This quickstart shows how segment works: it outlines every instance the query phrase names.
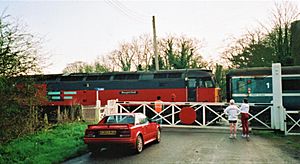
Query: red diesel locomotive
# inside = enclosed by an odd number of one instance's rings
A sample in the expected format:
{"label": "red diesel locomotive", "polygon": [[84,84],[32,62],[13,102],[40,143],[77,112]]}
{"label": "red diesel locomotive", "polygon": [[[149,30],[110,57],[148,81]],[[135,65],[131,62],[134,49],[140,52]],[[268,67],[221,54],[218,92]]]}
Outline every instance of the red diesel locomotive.
{"label": "red diesel locomotive", "polygon": [[117,72],[95,73],[74,73],[66,75],[61,74],[45,75],[41,75],[35,76],[36,82],[42,86],[42,89],[48,101],[45,105],[57,106],[86,105],[95,105],[97,99],[101,101],[101,105],[106,105],[107,100],[116,99],[120,101],[155,101],[158,95],[160,96],[162,101],[169,102],[175,101],[178,102],[218,102],[220,89],[216,87],[212,73],[208,70],[194,69],[182,69],[180,70],[166,70],[150,72]]}

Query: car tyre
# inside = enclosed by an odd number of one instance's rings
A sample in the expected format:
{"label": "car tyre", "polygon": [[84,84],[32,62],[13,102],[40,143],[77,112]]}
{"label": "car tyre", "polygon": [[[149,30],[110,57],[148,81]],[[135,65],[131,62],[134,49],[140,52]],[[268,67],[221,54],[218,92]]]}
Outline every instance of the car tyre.
{"label": "car tyre", "polygon": [[142,136],[140,135],[138,135],[136,139],[136,143],[135,152],[139,154],[140,153],[143,151],[143,145],[144,147]]}
{"label": "car tyre", "polygon": [[158,143],[162,142],[161,141],[161,130],[159,129],[158,128],[155,142]]}

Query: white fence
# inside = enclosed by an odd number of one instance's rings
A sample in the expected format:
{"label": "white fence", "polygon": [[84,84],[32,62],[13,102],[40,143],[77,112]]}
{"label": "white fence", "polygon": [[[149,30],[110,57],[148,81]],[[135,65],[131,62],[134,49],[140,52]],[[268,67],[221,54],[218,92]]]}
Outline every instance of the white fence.
{"label": "white fence", "polygon": [[285,135],[300,135],[300,111],[287,111],[285,112],[286,116],[286,119],[284,123],[285,123]]}
{"label": "white fence", "polygon": [[[118,113],[131,112],[138,112],[143,113],[149,117],[155,120],[162,120],[162,126],[169,127],[178,127],[201,128],[224,128],[224,127],[228,128],[228,123],[227,118],[224,113],[224,108],[229,105],[226,103],[211,103],[189,102],[164,102],[162,103],[164,107],[161,112],[157,113],[154,108],[154,102],[125,101],[127,102],[116,102],[118,109]],[[259,112],[251,113],[250,114],[249,122],[256,122],[256,125],[259,124],[258,126],[266,128],[271,130],[271,110],[272,106],[263,106]],[[191,124],[186,124],[182,123],[180,116],[181,112],[184,107],[188,107],[195,112],[197,117],[195,119]],[[239,128],[241,126],[241,122],[239,120],[238,124]]]}
{"label": "white fence", "polygon": [[[159,113],[155,111],[154,106],[154,102],[131,101],[119,102],[116,100],[109,100],[107,105],[105,107],[89,106],[82,106],[82,111],[83,119],[87,121],[93,121],[97,122],[105,115],[116,113],[123,113],[138,112],[143,113],[152,119],[157,121],[161,121],[163,127],[173,127],[196,128],[216,128],[221,129],[228,128],[228,123],[227,118],[223,111],[228,105],[227,103],[211,103],[189,102],[162,102],[163,110]],[[250,127],[256,127],[268,129],[275,129],[272,120],[273,120],[272,115],[273,106],[269,105],[264,105],[250,104],[250,118],[249,116]],[[285,111],[285,118],[284,123],[285,135],[300,135],[300,111]],[[180,117],[181,112],[183,108],[188,108],[196,114],[195,119],[189,124],[184,124],[182,121],[182,116]],[[241,123],[239,120],[237,127],[241,127]],[[257,108],[256,111],[252,109]],[[275,116],[275,122],[277,121]]]}
{"label": "white fence", "polygon": [[[161,121],[163,127],[174,127],[197,128],[217,128],[221,129],[228,128],[228,123],[227,118],[223,111],[228,105],[227,103],[211,103],[189,102],[162,102],[163,108],[161,112],[157,113],[154,108],[154,102],[131,101],[119,102],[116,100],[109,100],[107,105],[105,107],[93,106],[82,106],[82,115],[84,120],[93,122],[97,122],[105,115],[116,113],[133,112],[138,112],[143,113],[152,119],[157,121]],[[273,117],[271,116],[274,110],[272,104],[264,105],[250,104],[250,111],[249,116],[250,127],[255,127],[269,129],[276,129],[273,122],[278,122],[277,117]],[[300,111],[285,111],[284,128],[285,135],[300,135]],[[181,112],[184,107],[188,107],[196,114],[196,118],[192,122],[191,124],[184,124],[181,119],[185,119],[180,116]],[[237,127],[241,127],[241,123],[238,119]],[[254,110],[254,108],[258,108]]]}

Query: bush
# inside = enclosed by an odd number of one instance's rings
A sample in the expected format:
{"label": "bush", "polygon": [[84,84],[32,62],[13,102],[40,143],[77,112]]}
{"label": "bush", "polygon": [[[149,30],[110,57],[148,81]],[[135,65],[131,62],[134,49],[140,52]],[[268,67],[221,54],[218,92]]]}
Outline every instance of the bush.
{"label": "bush", "polygon": [[0,146],[0,163],[18,163],[22,162],[27,163],[58,163],[64,161],[64,160],[84,151],[86,151],[86,147],[83,141],[84,131],[87,126],[87,123],[74,122],[76,123],[63,124],[59,124],[47,130],[41,131],[34,135],[33,134],[22,137]]}

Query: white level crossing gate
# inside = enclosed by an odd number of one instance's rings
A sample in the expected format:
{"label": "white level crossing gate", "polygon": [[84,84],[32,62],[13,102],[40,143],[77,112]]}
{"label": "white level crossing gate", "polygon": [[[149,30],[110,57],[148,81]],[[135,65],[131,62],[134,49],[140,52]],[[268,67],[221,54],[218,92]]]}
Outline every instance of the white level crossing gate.
{"label": "white level crossing gate", "polygon": [[300,135],[300,111],[285,111],[285,135]]}
{"label": "white level crossing gate", "polygon": [[[229,105],[226,103],[210,103],[188,102],[162,102],[163,106],[163,110],[159,113],[155,111],[154,106],[154,102],[125,101],[127,102],[116,102],[118,109],[118,113],[128,113],[132,112],[134,113],[138,112],[143,113],[153,120],[161,123],[163,127],[168,127],[201,128],[224,128],[228,129],[228,122],[227,117],[224,113],[224,109]],[[271,129],[271,106],[260,106],[259,111],[253,111],[253,113],[250,112],[249,122],[264,128]],[[241,122],[239,119],[238,124],[240,128]]]}
{"label": "white level crossing gate", "polygon": [[224,115],[222,106],[225,104],[221,103],[207,103],[185,102],[162,102],[163,108],[161,112],[156,112],[154,108],[154,102],[117,102],[119,109],[118,109],[120,113],[129,112],[139,112],[143,113],[155,121],[161,122],[162,126],[169,127],[184,127],[201,128],[213,125],[220,122],[225,122],[227,121]]}

